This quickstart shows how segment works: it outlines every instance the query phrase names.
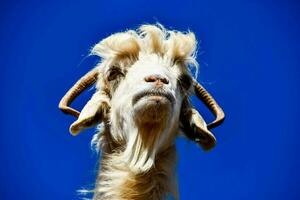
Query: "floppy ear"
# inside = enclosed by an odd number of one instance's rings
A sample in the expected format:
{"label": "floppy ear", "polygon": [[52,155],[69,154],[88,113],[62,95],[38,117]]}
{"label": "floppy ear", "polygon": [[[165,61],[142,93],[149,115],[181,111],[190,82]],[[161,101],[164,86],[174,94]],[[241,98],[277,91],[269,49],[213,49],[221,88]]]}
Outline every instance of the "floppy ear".
{"label": "floppy ear", "polygon": [[104,120],[108,118],[108,116],[110,109],[109,97],[104,92],[100,90],[95,93],[87,103],[82,110],[77,120],[70,126],[69,130],[72,135],[76,135],[85,129],[88,128],[92,127],[98,124]]}
{"label": "floppy ear", "polygon": [[187,137],[201,145],[204,150],[209,150],[215,146],[216,140],[213,134],[209,130],[219,125],[223,122],[225,118],[225,114],[222,108],[218,104],[215,100],[203,86],[195,80],[193,80],[194,91],[196,96],[204,103],[215,116],[215,120],[207,125],[197,110],[192,107],[188,100],[187,96],[183,101],[180,117],[182,129]]}
{"label": "floppy ear", "polygon": [[70,131],[72,135],[76,135],[84,129],[94,126],[104,120],[107,120],[110,108],[110,99],[104,88],[98,80],[98,89],[88,102],[84,107],[81,113],[69,105],[85,90],[89,87],[96,83],[99,78],[101,79],[98,68],[94,68],[79,79],[67,92],[59,102],[59,107],[65,114],[69,114],[74,116],[78,118],[70,127]]}
{"label": "floppy ear", "polygon": [[197,110],[192,107],[187,98],[185,98],[182,105],[180,117],[181,125],[181,127],[185,135],[190,139],[198,143],[204,150],[208,150],[212,149],[215,145],[216,143],[216,139],[212,133],[207,129],[207,124]]}

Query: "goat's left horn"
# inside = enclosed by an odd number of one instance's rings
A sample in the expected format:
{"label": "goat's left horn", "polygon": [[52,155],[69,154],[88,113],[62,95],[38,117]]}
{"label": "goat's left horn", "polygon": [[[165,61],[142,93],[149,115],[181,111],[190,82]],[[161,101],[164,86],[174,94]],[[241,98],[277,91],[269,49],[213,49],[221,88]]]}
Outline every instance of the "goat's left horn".
{"label": "goat's left horn", "polygon": [[215,116],[216,118],[214,121],[207,125],[207,129],[211,129],[219,125],[224,121],[225,115],[222,109],[214,99],[206,90],[205,88],[196,81],[194,79],[193,83],[195,91],[196,96],[206,105]]}
{"label": "goat's left horn", "polygon": [[64,113],[72,115],[78,118],[80,114],[80,112],[73,108],[69,107],[69,105],[73,102],[76,97],[80,95],[83,91],[92,85],[97,81],[98,72],[97,68],[94,68],[94,69],[90,71],[78,80],[68,91],[61,100],[59,104],[59,109],[61,109]]}

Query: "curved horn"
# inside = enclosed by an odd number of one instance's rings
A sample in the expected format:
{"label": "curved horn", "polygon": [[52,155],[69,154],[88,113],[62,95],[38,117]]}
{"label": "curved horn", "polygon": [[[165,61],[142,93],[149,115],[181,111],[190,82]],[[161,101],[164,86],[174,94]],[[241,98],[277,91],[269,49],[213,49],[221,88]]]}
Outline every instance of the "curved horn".
{"label": "curved horn", "polygon": [[180,117],[181,127],[185,136],[191,140],[196,142],[197,143],[206,151],[207,151],[213,148],[216,144],[216,139],[213,134],[207,128],[206,122],[204,120],[197,110],[192,107],[187,97],[183,101],[181,109],[181,113]]}
{"label": "curved horn", "polygon": [[206,90],[201,84],[194,80],[193,82],[196,96],[206,105],[215,116],[216,118],[214,121],[207,125],[207,129],[211,129],[221,124],[223,121],[225,117],[225,115],[222,109],[214,99]]}
{"label": "curved horn", "polygon": [[61,109],[65,114],[69,114],[74,116],[78,118],[80,114],[80,112],[70,107],[69,106],[77,96],[78,96],[86,89],[95,83],[97,79],[98,73],[98,72],[97,68],[94,68],[94,69],[90,71],[78,80],[68,91],[61,100],[59,104],[59,109]]}

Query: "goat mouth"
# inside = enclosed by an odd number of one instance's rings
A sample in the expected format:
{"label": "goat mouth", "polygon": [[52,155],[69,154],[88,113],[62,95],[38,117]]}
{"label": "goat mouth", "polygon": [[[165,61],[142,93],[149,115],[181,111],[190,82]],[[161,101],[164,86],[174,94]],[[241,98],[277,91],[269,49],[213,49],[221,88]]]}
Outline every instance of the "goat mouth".
{"label": "goat mouth", "polygon": [[173,104],[175,101],[175,99],[172,94],[166,92],[156,91],[143,91],[145,92],[138,93],[138,94],[134,96],[133,100],[133,104],[137,103],[139,100],[145,97],[150,97],[155,96],[164,97]]}

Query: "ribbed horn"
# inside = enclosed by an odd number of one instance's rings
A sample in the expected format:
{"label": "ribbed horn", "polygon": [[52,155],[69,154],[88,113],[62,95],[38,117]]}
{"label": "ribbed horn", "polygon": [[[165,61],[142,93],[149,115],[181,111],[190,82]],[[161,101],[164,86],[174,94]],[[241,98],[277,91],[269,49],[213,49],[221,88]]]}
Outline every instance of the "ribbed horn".
{"label": "ribbed horn", "polygon": [[70,107],[69,106],[77,96],[78,96],[86,89],[95,83],[97,79],[98,73],[98,72],[97,68],[94,68],[94,69],[90,71],[78,80],[68,91],[61,100],[59,104],[59,109],[61,109],[65,114],[69,114],[74,116],[77,118],[79,117],[80,113],[79,111]]}
{"label": "ribbed horn", "polygon": [[206,105],[215,116],[216,118],[214,121],[207,125],[207,129],[211,129],[221,124],[223,121],[225,117],[225,115],[222,109],[214,99],[206,90],[201,84],[194,80],[193,82],[196,96]]}

